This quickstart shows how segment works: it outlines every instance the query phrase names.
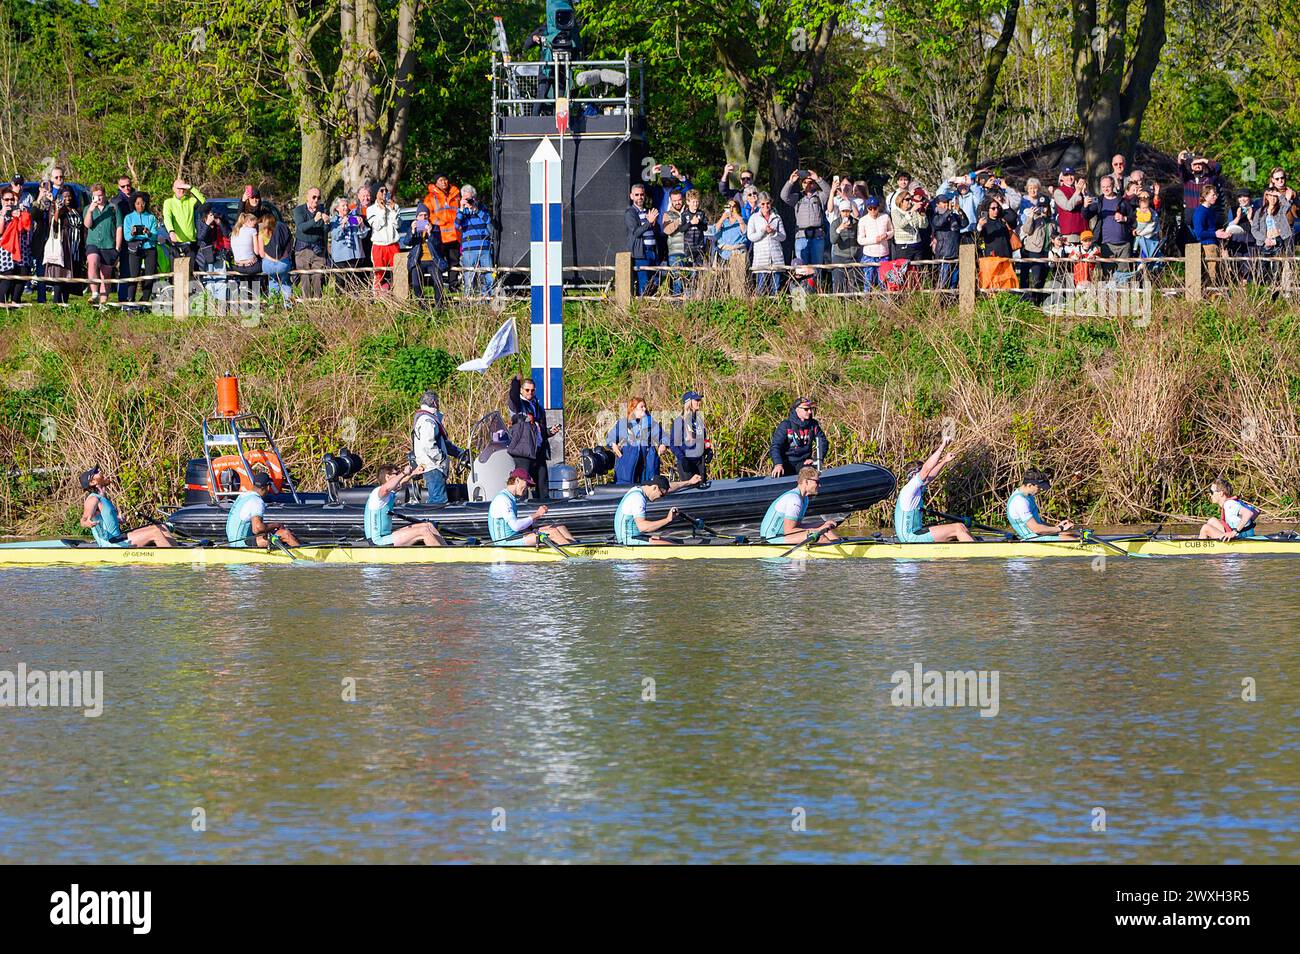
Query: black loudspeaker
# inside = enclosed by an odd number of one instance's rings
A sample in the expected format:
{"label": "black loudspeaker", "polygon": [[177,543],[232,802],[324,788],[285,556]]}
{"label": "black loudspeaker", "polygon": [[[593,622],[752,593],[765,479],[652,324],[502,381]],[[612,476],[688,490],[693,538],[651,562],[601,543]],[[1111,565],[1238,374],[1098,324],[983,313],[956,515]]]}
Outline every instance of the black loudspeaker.
{"label": "black loudspeaker", "polygon": [[[625,211],[632,182],[641,181],[646,145],[638,122],[631,136],[566,134],[562,147],[563,229],[563,266],[613,266],[615,253],[627,250]],[[492,139],[493,217],[497,227],[497,264],[503,267],[529,267],[531,204],[528,161],[543,137],[515,134]],[[594,271],[580,274],[566,273],[566,281],[605,283],[613,278],[609,271]],[[549,127],[556,148],[553,117],[519,117],[514,124],[531,121],[540,131]],[[624,117],[593,117],[586,123],[576,116],[575,127],[595,127],[600,120],[624,126]],[[504,276],[510,282],[529,283],[527,274]]]}

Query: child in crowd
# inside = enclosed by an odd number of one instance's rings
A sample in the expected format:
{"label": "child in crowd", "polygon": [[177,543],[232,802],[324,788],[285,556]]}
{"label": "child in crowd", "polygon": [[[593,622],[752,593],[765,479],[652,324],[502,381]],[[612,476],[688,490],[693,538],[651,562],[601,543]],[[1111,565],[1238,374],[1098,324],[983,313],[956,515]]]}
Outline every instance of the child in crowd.
{"label": "child in crowd", "polygon": [[[1150,192],[1143,190],[1137,194],[1137,206],[1134,212],[1134,247],[1141,259],[1155,259],[1158,255],[1161,242],[1161,230],[1158,213],[1153,206],[1153,198]],[[1162,263],[1156,262],[1150,267],[1153,271],[1159,268]]]}

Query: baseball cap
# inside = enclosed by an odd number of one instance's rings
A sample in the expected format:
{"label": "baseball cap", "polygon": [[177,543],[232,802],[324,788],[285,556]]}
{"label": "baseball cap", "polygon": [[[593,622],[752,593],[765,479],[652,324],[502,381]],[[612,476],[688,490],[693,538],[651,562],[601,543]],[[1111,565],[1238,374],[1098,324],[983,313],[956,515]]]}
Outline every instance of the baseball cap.
{"label": "baseball cap", "polygon": [[943,192],[936,196],[936,202],[950,202],[954,199],[954,195],[949,192]]}
{"label": "baseball cap", "polygon": [[101,472],[99,465],[94,465],[89,469],[82,473],[79,478],[82,490],[88,490],[90,486],[90,481]]}
{"label": "baseball cap", "polygon": [[527,485],[534,486],[536,482],[532,479],[528,472],[522,468],[515,468],[508,476],[507,481],[518,479],[523,479]]}
{"label": "baseball cap", "polygon": [[1064,167],[1061,171],[1060,175],[1077,175],[1073,167]]}
{"label": "baseball cap", "polygon": [[271,480],[269,475],[265,471],[255,470],[252,475],[252,482],[254,486],[259,489],[267,488],[271,486]]}
{"label": "baseball cap", "polygon": [[795,407],[807,407],[814,410],[817,406],[816,401],[809,397],[799,397],[795,403]]}
{"label": "baseball cap", "polygon": [[703,400],[703,395],[697,391],[693,390],[687,390],[683,395],[681,400],[683,404],[688,401],[695,400]]}
{"label": "baseball cap", "polygon": [[869,196],[866,200],[865,204],[867,208],[878,208],[880,204],[880,200],[874,196]]}

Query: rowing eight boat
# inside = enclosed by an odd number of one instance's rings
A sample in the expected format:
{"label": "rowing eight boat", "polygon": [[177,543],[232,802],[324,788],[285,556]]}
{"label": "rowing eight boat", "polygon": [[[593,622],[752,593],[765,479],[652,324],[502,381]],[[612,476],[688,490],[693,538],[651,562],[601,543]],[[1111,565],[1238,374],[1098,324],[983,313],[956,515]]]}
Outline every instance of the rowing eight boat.
{"label": "rowing eight boat", "polygon": [[[693,541],[674,546],[569,545],[562,551],[499,545],[471,545],[440,548],[383,548],[360,545],[311,545],[284,552],[218,545],[163,549],[145,548],[103,548],[77,541],[42,541],[34,543],[0,543],[0,567],[95,565],[348,564],[356,565],[561,562],[568,558],[609,561],[724,559],[778,559],[790,548],[776,545]],[[1293,535],[1239,539],[1227,542],[1172,536],[1102,537],[1107,543],[984,540],[971,543],[898,544],[890,540],[864,540],[801,547],[789,553],[787,559],[883,559],[906,560],[960,559],[1122,558],[1116,548],[1134,557],[1219,557],[1300,555],[1300,537]]]}

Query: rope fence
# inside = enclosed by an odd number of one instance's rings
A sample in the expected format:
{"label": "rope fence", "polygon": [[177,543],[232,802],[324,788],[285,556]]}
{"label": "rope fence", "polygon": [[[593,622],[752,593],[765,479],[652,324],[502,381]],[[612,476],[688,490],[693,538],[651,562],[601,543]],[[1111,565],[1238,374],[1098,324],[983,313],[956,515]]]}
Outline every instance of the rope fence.
{"label": "rope fence", "polygon": [[[814,296],[843,299],[922,295],[955,300],[962,311],[973,311],[978,298],[1004,293],[1016,294],[1049,310],[1072,298],[1118,293],[1160,297],[1198,301],[1207,296],[1230,296],[1246,289],[1263,289],[1288,299],[1300,297],[1300,269],[1295,256],[1206,254],[1201,245],[1188,245],[1183,256],[1145,257],[1064,256],[1008,258],[976,257],[974,245],[963,245],[955,259],[878,259],[810,264],[794,263],[751,264],[746,253],[673,263],[641,263],[626,252],[616,253],[614,265],[564,266],[566,300],[613,303],[626,309],[634,299],[681,300],[715,297]],[[413,266],[402,251],[391,266],[357,265],[293,268],[280,272],[242,271],[236,267],[194,269],[193,258],[175,257],[170,271],[138,276],[97,278],[16,273],[0,274],[0,281],[19,282],[19,292],[32,287],[40,299],[59,286],[129,289],[103,304],[121,309],[149,309],[183,318],[193,313],[261,307],[263,297],[284,302],[322,300],[327,278],[335,294],[380,296],[399,301],[423,298],[430,287],[439,302],[520,301],[529,298],[531,268],[518,266],[455,266],[434,277],[427,265]],[[317,275],[322,294],[309,296],[304,278]],[[134,300],[138,286],[151,286],[149,300]],[[3,307],[29,307],[37,302],[5,300]]]}

